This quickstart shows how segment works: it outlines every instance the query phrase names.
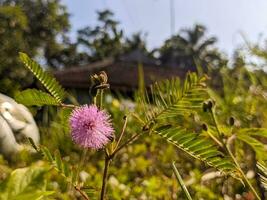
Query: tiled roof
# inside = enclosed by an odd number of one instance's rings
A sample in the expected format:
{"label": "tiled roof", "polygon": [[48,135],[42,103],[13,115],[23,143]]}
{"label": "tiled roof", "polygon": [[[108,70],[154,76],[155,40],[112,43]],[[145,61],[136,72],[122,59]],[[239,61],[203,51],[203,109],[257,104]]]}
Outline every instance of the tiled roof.
{"label": "tiled roof", "polygon": [[[89,81],[90,75],[97,73],[100,71],[105,71],[108,76],[110,85],[112,90],[116,90],[127,91],[136,89],[138,86],[138,67],[136,63],[132,63],[119,61],[115,62],[113,59],[108,59],[101,62],[97,62],[86,66],[69,68],[61,71],[56,71],[54,74],[59,82],[66,88],[89,88]],[[160,80],[177,76],[181,77],[185,76],[186,72],[178,69],[180,68],[174,68],[162,66],[145,64],[143,67],[144,75],[144,79],[146,86],[148,86],[157,80]]]}

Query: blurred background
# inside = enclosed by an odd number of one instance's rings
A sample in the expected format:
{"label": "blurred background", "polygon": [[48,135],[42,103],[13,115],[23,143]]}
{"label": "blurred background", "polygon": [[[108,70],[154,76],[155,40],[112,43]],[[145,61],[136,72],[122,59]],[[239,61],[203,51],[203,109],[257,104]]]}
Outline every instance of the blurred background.
{"label": "blurred background", "polygon": [[[209,87],[216,95],[221,122],[226,123],[230,115],[235,118],[240,127],[250,127],[267,128],[267,118],[266,109],[267,87],[266,65],[267,59],[267,0],[226,0],[222,1],[206,0],[67,0],[0,0],[0,93],[13,98],[19,91],[29,88],[43,88],[19,60],[18,53],[24,52],[37,61],[48,71],[53,74],[69,93],[67,102],[84,104],[91,102],[89,95],[90,85],[89,76],[100,71],[105,71],[109,77],[110,89],[105,98],[105,105],[112,116],[115,129],[119,132],[123,124],[122,117],[129,111],[141,112],[135,102],[135,93],[140,85],[140,68],[145,87],[156,81],[173,77],[184,79],[188,70],[209,77],[207,83]],[[124,150],[112,167],[109,181],[110,199],[185,199],[173,176],[170,163],[175,159],[185,181],[195,199],[243,199],[252,200],[253,196],[241,184],[230,178],[225,181],[220,177],[215,177],[216,181],[202,181],[202,174],[211,170],[202,163],[194,160],[178,149],[161,141],[157,136],[149,136]],[[70,138],[66,111],[47,106],[29,108],[37,123],[40,134],[40,143],[45,145],[51,150],[59,149],[64,159],[72,164],[78,163],[82,150],[73,144]],[[12,159],[0,156],[0,181],[6,180],[14,169],[29,166],[48,169],[47,163],[41,161],[41,155],[31,155],[24,152]],[[84,169],[79,175],[88,188],[98,191],[101,185],[101,173],[104,164],[101,152],[89,152]],[[50,199],[81,199],[80,195],[71,189],[54,170],[47,175],[42,175],[39,185],[57,193]],[[251,179],[261,193],[263,200],[266,196],[255,174],[256,155],[249,147],[239,152],[239,158],[243,158],[242,162],[248,164],[246,170],[254,173]],[[132,133],[139,130],[134,121],[129,119],[128,132]],[[257,153],[266,156],[266,140],[262,139],[262,143]],[[201,124],[193,125],[187,125],[194,130],[200,130]]]}
{"label": "blurred background", "polygon": [[1,29],[0,33],[1,41],[1,66],[0,70],[1,92],[12,96],[17,89],[26,87],[33,83],[31,76],[27,76],[17,59],[18,52],[22,51],[37,59],[49,69],[58,70],[90,64],[107,59],[115,59],[115,62],[137,62],[141,61],[145,64],[156,65],[160,67],[173,67],[180,71],[196,71],[196,63],[207,69],[208,64],[212,70],[226,64],[231,68],[240,56],[247,63],[248,67],[264,69],[264,59],[255,58],[254,54],[261,54],[260,50],[265,49],[266,20],[265,11],[267,4],[265,0],[254,1],[250,0],[224,1],[215,2],[211,0],[195,1],[172,0],[168,1],[159,0],[135,1],[121,0],[107,1],[109,0],[71,1],[66,0],[58,1],[21,1],[1,0],[1,6]]}

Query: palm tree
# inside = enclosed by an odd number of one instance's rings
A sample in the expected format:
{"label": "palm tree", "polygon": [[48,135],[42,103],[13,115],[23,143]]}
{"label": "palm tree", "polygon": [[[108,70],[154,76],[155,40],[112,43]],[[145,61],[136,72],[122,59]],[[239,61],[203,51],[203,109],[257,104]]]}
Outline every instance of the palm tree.
{"label": "palm tree", "polygon": [[201,25],[196,25],[191,29],[184,29],[178,34],[173,36],[169,39],[165,41],[164,45],[160,49],[160,59],[162,63],[167,65],[174,66],[178,66],[181,68],[187,69],[192,71],[196,71],[198,66],[201,66],[205,72],[210,65],[213,68],[217,68],[225,62],[221,54],[214,46],[217,40],[215,37],[211,37],[207,38],[205,36],[206,28]]}

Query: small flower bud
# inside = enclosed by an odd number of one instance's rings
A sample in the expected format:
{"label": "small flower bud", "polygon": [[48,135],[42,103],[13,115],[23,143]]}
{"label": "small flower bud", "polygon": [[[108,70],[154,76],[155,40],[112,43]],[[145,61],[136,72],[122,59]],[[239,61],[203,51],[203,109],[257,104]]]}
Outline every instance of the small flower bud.
{"label": "small flower bud", "polygon": [[202,126],[202,128],[204,131],[208,131],[208,127],[207,124],[203,123]]}
{"label": "small flower bud", "polygon": [[143,126],[142,131],[146,131],[149,130],[149,126],[148,125],[144,125],[146,126]]}
{"label": "small flower bud", "polygon": [[230,117],[229,120],[229,125],[232,126],[235,124],[235,120],[234,117]]}
{"label": "small flower bud", "polygon": [[99,80],[101,83],[102,84],[106,84],[108,81],[108,77],[106,73],[107,72],[101,71],[99,74]]}
{"label": "small flower bud", "polygon": [[213,106],[213,104],[214,104],[212,100],[210,100],[208,101],[203,103],[203,111],[206,112],[211,110]]}
{"label": "small flower bud", "polygon": [[207,104],[207,108],[210,110],[211,110],[213,106],[213,103],[210,99]]}

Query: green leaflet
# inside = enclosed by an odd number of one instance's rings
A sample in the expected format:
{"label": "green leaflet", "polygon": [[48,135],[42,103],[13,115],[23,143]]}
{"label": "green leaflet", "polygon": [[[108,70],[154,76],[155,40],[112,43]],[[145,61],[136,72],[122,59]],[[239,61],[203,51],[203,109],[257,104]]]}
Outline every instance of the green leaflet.
{"label": "green leaflet", "polygon": [[63,100],[65,96],[65,92],[64,90],[56,80],[56,79],[42,69],[42,67],[36,62],[29,58],[27,54],[20,52],[19,55],[20,59],[24,64],[35,76],[44,86],[49,92],[56,100],[60,104]]}
{"label": "green leaflet", "polygon": [[45,188],[44,175],[47,170],[45,168],[39,167],[28,167],[26,168],[20,168],[13,171],[8,179],[5,180],[0,186],[0,199],[3,200],[11,200],[32,199],[42,199],[46,196],[48,196],[54,193],[53,191],[46,191]]}
{"label": "green leaflet", "polygon": [[36,89],[29,89],[25,90],[16,94],[15,99],[17,102],[23,104],[27,106],[35,106],[52,105],[59,105],[58,101],[53,97],[49,94]]}
{"label": "green leaflet", "polygon": [[251,147],[255,152],[259,160],[266,160],[266,154],[267,152],[265,148],[263,143],[256,139],[255,136],[258,137],[267,137],[267,129],[263,128],[242,128],[244,129],[239,129],[237,133],[237,138],[243,142],[251,146]]}
{"label": "green leaflet", "polygon": [[263,128],[242,128],[244,129],[240,129],[237,134],[239,135],[240,134],[248,135],[253,136],[267,137],[267,129]]}
{"label": "green leaflet", "polygon": [[246,143],[251,146],[251,148],[255,151],[256,155],[259,160],[266,160],[266,156],[267,152],[265,148],[263,143],[262,143],[256,139],[248,135],[243,134],[239,134],[238,133],[237,138],[240,140]]}
{"label": "green leaflet", "polygon": [[266,192],[267,190],[267,167],[263,164],[258,162],[257,165],[258,168],[260,172],[259,174],[261,179],[261,182],[265,189]]}

